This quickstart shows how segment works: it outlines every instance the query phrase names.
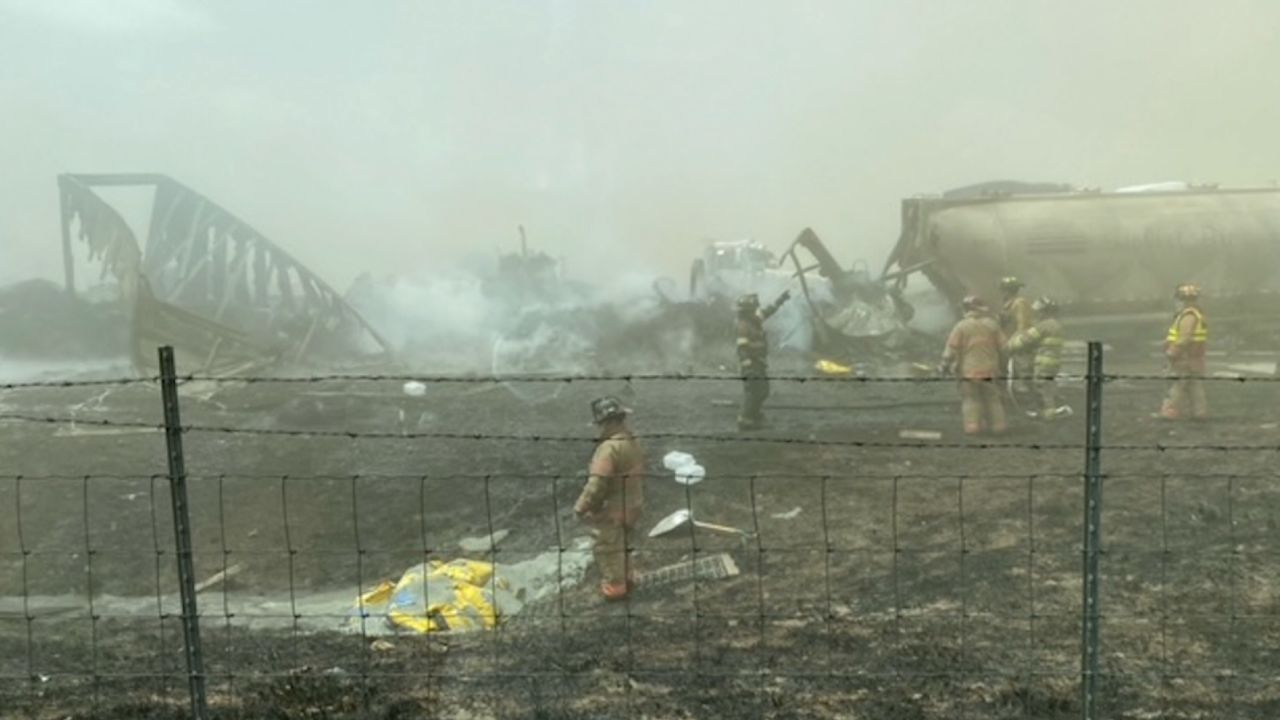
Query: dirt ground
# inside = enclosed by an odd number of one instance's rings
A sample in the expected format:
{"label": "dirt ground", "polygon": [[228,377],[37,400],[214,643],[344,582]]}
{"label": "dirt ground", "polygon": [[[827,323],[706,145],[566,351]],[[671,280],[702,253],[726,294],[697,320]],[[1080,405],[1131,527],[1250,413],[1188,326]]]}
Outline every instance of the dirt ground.
{"label": "dirt ground", "polygon": [[[375,438],[192,431],[185,436],[198,579],[238,562],[245,570],[202,598],[204,653],[214,717],[351,718],[1071,718],[1079,716],[1083,428],[1083,385],[1063,388],[1077,415],[1050,425],[1024,421],[1006,438],[970,443],[959,436],[955,387],[950,384],[774,382],[769,429],[745,436],[732,431],[739,389],[733,381],[651,381],[538,384],[431,383],[422,399],[406,399],[396,381],[188,386],[182,407],[184,424],[266,430],[399,432],[402,408],[420,433],[455,436]],[[1210,386],[1214,420],[1193,426],[1151,419],[1165,385],[1159,381],[1116,380],[1105,387],[1102,718],[1260,718],[1280,715],[1280,615],[1276,536],[1277,383],[1216,382]],[[37,599],[27,609],[0,613],[0,717],[184,717],[187,712],[181,634],[169,596],[176,588],[169,503],[163,434],[127,428],[8,422],[0,446],[0,596]],[[322,592],[350,591],[350,597],[426,558],[459,558],[458,538],[510,530],[495,552],[499,564],[570,546],[582,532],[570,512],[592,444],[586,403],[608,391],[632,404],[652,472],[643,531],[672,510],[688,506],[702,519],[753,530],[751,539],[701,532],[635,540],[641,568],[730,551],[740,576],[642,589],[623,605],[604,605],[593,593],[594,577],[548,602],[531,605],[493,634],[387,638],[389,646],[357,633],[294,631],[295,610],[257,618],[235,599],[255,594],[295,603]],[[0,412],[158,423],[162,413],[154,386],[19,389],[0,394]],[[43,612],[47,598],[135,598],[151,611],[122,617],[83,608]],[[705,482],[686,489],[660,467],[663,453],[692,452],[709,470]],[[900,439],[903,429],[942,431],[941,440]],[[1150,372],[1150,363],[1109,364],[1110,372]]]}

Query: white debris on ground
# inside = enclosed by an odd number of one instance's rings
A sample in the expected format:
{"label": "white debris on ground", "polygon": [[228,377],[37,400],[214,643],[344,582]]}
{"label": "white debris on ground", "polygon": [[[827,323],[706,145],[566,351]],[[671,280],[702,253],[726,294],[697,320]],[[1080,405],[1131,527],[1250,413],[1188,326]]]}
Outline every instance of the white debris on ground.
{"label": "white debris on ground", "polygon": [[693,455],[682,451],[670,451],[663,457],[663,464],[666,469],[672,471],[676,482],[683,485],[693,485],[702,481],[706,475],[705,467],[697,463]]}
{"label": "white debris on ground", "polygon": [[495,530],[492,535],[488,534],[477,536],[464,538],[458,541],[457,545],[462,551],[475,553],[478,552],[487,552],[496,547],[509,535],[510,530],[506,529]]}

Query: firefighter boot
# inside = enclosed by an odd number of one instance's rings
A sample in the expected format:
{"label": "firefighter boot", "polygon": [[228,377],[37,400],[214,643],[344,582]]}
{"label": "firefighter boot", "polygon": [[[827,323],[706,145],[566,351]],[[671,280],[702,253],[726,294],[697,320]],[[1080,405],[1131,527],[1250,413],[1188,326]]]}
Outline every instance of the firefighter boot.
{"label": "firefighter boot", "polygon": [[606,601],[617,601],[622,600],[627,596],[629,589],[629,583],[624,581],[620,583],[611,583],[606,581],[601,583],[600,590],[603,597]]}

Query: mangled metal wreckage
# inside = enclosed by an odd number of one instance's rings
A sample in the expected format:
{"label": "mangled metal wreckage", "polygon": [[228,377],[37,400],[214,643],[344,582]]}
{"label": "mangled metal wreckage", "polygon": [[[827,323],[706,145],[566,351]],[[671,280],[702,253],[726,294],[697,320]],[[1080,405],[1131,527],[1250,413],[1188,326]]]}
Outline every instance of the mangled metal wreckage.
{"label": "mangled metal wreckage", "polygon": [[757,293],[765,303],[787,289],[798,299],[783,307],[773,323],[777,331],[775,342],[779,347],[827,355],[862,356],[869,352],[881,354],[904,346],[916,333],[907,325],[913,313],[894,277],[873,278],[863,263],[844,269],[812,229],[806,227],[780,256],[776,256],[761,243],[751,240],[712,242],[692,265],[690,276],[690,296],[695,303],[728,305],[741,293]]}
{"label": "mangled metal wreckage", "polygon": [[[329,365],[377,363],[389,361],[391,352],[383,338],[322,279],[238,217],[192,189],[162,174],[63,174],[59,178],[65,280],[68,292],[76,293],[73,238],[86,243],[90,259],[101,263],[103,277],[116,280],[120,300],[131,311],[132,353],[135,366],[142,372],[155,371],[155,347],[173,344],[181,369],[223,376],[257,372],[285,364]],[[120,212],[96,191],[101,187],[130,188],[154,191],[146,243],[142,246]]]}

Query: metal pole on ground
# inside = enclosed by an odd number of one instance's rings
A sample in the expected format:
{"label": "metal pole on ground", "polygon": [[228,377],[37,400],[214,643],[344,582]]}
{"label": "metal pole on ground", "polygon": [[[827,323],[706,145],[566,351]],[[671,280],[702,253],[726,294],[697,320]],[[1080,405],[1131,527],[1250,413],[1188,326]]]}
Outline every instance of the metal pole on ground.
{"label": "metal pole on ground", "polygon": [[1097,720],[1097,705],[1100,680],[1099,641],[1099,559],[1101,548],[1102,479],[1100,462],[1101,442],[1103,366],[1102,343],[1088,342],[1088,354],[1086,412],[1086,452],[1084,482],[1083,595],[1082,611],[1081,680],[1082,719]]}
{"label": "metal pole on ground", "polygon": [[169,473],[181,607],[181,617],[193,720],[205,720],[208,716],[207,699],[200,638],[193,560],[190,518],[177,385],[173,347],[159,347],[159,362]]}

